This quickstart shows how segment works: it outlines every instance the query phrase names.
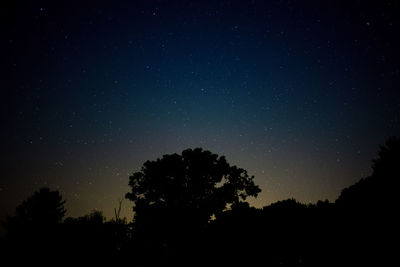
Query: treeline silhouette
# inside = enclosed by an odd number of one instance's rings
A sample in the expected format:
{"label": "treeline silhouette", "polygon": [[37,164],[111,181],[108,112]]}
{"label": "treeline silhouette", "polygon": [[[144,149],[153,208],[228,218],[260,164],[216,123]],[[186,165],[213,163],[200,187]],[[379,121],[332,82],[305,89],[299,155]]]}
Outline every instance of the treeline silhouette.
{"label": "treeline silhouette", "polygon": [[246,201],[247,197],[256,195],[261,191],[244,169],[229,165],[224,158],[198,148],[185,150],[180,154],[166,155],[155,161],[147,161],[139,172],[134,173],[128,180],[132,190],[125,196],[134,203],[135,218],[132,222],[119,218],[119,212],[115,211],[115,218],[107,222],[101,212],[95,211],[83,217],[64,219],[65,214],[64,201],[58,191],[42,188],[18,206],[14,216],[7,218],[3,223],[7,231],[6,235],[0,242],[3,255],[16,261],[24,259],[43,261],[53,258],[68,260],[85,258],[93,264],[110,259],[115,264],[128,263],[133,266],[170,266],[174,265],[197,266],[218,265],[225,266],[233,265],[292,266],[384,266],[397,259],[398,197],[398,180],[400,176],[400,138],[392,137],[380,149],[378,158],[373,161],[371,175],[343,190],[335,202],[319,201],[315,204],[302,204],[291,198],[260,208],[251,207]]}

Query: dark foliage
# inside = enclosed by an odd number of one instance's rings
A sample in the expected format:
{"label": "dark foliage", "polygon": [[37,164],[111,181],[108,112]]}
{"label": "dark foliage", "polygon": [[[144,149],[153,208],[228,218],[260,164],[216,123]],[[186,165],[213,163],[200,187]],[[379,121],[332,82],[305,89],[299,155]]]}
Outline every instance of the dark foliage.
{"label": "dark foliage", "polygon": [[340,229],[340,236],[347,242],[343,242],[343,248],[349,252],[348,258],[358,261],[364,260],[366,265],[374,261],[380,266],[383,262],[388,262],[395,259],[395,252],[392,243],[395,239],[397,226],[399,222],[398,217],[395,211],[399,209],[398,190],[398,183],[400,176],[400,138],[396,137],[391,137],[380,149],[377,159],[373,160],[372,167],[373,171],[372,175],[361,180],[355,184],[343,190],[341,194],[335,203],[339,217],[337,224]]}
{"label": "dark foliage", "polygon": [[[146,248],[142,255],[148,258],[146,252],[150,251],[152,255],[154,250],[173,258],[181,258],[182,250],[192,249],[203,234],[210,219],[214,216],[218,218],[229,205],[237,204],[250,196],[256,196],[260,191],[259,187],[252,182],[254,177],[250,177],[245,170],[228,164],[225,158],[199,148],[183,150],[182,155],[175,154],[165,155],[160,159],[145,162],[141,171],[133,174],[128,181],[132,189],[126,197],[134,202],[134,208],[135,216],[134,221],[135,237],[140,244],[137,249]],[[183,254],[190,255],[189,250]],[[168,262],[172,259],[164,259]]]}
{"label": "dark foliage", "polygon": [[65,213],[64,202],[58,192],[43,188],[18,206],[14,217],[9,217],[4,223],[8,232],[0,247],[6,256],[17,255],[13,260],[29,256],[44,260],[54,256],[60,259],[89,259],[91,264],[111,260],[115,264],[128,263],[135,266],[164,266],[177,265],[201,266],[218,264],[222,266],[250,266],[254,265],[273,266],[386,266],[396,258],[394,242],[396,242],[398,200],[395,193],[400,172],[400,138],[391,138],[381,147],[378,158],[373,161],[373,173],[368,177],[345,189],[334,203],[323,201],[307,205],[300,203],[293,199],[279,201],[261,209],[252,208],[245,200],[247,196],[256,196],[259,190],[244,170],[229,165],[224,158],[200,149],[186,150],[180,155],[167,155],[160,159],[146,162],[141,172],[136,173],[129,179],[132,190],[126,197],[134,201],[136,214],[133,225],[120,218],[116,209],[116,220],[106,221],[101,212],[96,211],[82,217],[62,219]]}
{"label": "dark foliage", "polygon": [[389,208],[391,209],[397,207],[397,191],[400,174],[400,138],[393,137],[388,139],[384,146],[381,146],[379,153],[378,152],[379,157],[373,161],[372,167],[373,171],[372,175],[359,181],[355,184],[349,187],[344,189],[339,197],[336,201],[337,205],[347,209],[351,209],[365,212],[367,210],[377,212],[380,210]]}
{"label": "dark foliage", "polygon": [[57,224],[61,221],[65,214],[66,210],[64,209],[64,205],[65,201],[63,201],[61,196],[58,191],[51,191],[47,188],[42,188],[37,192],[36,192],[16,208],[16,216],[7,218],[5,226],[10,231],[14,227],[21,225],[28,225],[43,226],[45,227]]}
{"label": "dark foliage", "polygon": [[23,252],[35,257],[39,257],[45,253],[56,253],[60,250],[59,246],[55,245],[60,237],[59,232],[60,223],[65,214],[64,203],[61,196],[58,191],[51,191],[47,188],[42,188],[29,197],[16,208],[15,216],[8,217],[3,224],[7,232],[6,241],[7,243],[5,255],[10,254],[14,255]]}
{"label": "dark foliage", "polygon": [[64,242],[69,246],[64,249],[71,255],[81,258],[93,257],[96,255],[101,255],[102,260],[115,259],[114,261],[122,259],[122,250],[127,246],[129,238],[129,225],[123,220],[107,221],[100,211],[93,211],[92,213],[78,218],[67,218],[62,225],[63,238]]}

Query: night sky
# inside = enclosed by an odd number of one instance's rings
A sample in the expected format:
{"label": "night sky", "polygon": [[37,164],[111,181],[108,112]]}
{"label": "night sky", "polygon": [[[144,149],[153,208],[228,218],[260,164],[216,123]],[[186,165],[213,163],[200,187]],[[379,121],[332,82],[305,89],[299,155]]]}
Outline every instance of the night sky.
{"label": "night sky", "polygon": [[[128,4],[91,7],[65,7],[45,6],[1,8],[1,139],[0,218],[12,214],[17,204],[44,185],[60,192],[66,200],[67,216],[81,216],[95,209],[102,210],[109,220],[113,215],[113,209],[129,190],[127,178],[147,160],[153,160],[165,154],[178,153],[187,148],[201,147],[226,157],[228,162],[248,170],[263,191],[251,204],[259,207],[291,197],[305,203],[328,199],[333,202],[343,189],[371,173],[371,161],[388,136],[400,135],[400,6],[395,1],[255,1],[132,1]],[[124,199],[122,215],[132,219],[132,203]]]}

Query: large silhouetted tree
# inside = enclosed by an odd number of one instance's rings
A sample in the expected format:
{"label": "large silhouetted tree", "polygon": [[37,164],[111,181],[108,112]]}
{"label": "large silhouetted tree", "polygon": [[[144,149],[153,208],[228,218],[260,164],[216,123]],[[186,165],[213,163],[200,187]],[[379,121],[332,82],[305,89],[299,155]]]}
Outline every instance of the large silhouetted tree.
{"label": "large silhouetted tree", "polygon": [[155,161],[146,161],[140,171],[133,174],[129,179],[129,184],[131,187],[131,192],[127,193],[126,197],[134,202],[135,217],[138,218],[149,211],[156,211],[165,210],[169,212],[183,212],[196,213],[200,223],[207,223],[212,215],[217,215],[225,209],[230,204],[238,203],[250,196],[256,197],[260,190],[258,186],[254,184],[253,176],[249,176],[245,170],[228,164],[224,156],[221,157],[208,151],[204,151],[200,148],[183,150],[182,155],[175,154],[166,155]]}
{"label": "large silhouetted tree", "polygon": [[142,234],[146,242],[159,242],[158,246],[167,246],[174,242],[181,242],[177,236],[196,239],[192,236],[200,232],[213,216],[218,217],[228,206],[237,204],[251,196],[256,197],[260,190],[253,180],[254,176],[249,176],[245,170],[228,164],[225,157],[214,154],[209,151],[205,151],[200,148],[184,150],[181,155],[176,154],[166,155],[154,161],[146,161],[140,171],[133,174],[129,179],[129,184],[132,192],[127,193],[126,197],[134,202],[135,222],[135,229]]}

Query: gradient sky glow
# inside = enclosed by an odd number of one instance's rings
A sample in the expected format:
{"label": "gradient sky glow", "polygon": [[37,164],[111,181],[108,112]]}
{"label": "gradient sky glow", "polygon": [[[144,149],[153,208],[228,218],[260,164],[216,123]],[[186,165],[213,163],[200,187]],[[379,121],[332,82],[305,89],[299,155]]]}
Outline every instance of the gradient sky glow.
{"label": "gradient sky glow", "polygon": [[[171,153],[178,153],[187,148],[201,147],[226,157],[228,162],[248,170],[262,190],[258,199],[251,202],[258,207],[291,197],[306,203],[324,199],[335,200],[343,188],[370,174],[371,160],[387,137],[400,134],[400,57],[399,4],[394,1],[322,1],[241,1],[132,1],[136,4],[77,8],[44,6],[1,9],[2,47],[1,111],[3,124],[1,135],[2,173],[0,183],[0,218],[12,213],[16,205],[42,186],[59,190],[67,201],[67,216],[80,216],[98,208],[110,219],[113,215],[113,209],[128,190],[128,175],[139,170],[143,162]],[[126,199],[123,204],[123,215],[132,218],[131,203]]]}

